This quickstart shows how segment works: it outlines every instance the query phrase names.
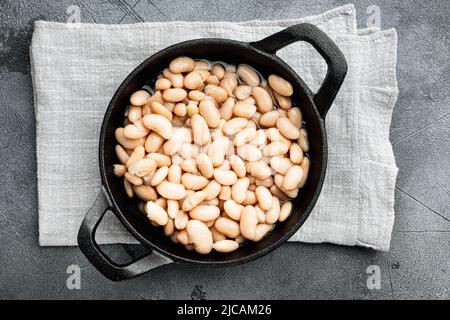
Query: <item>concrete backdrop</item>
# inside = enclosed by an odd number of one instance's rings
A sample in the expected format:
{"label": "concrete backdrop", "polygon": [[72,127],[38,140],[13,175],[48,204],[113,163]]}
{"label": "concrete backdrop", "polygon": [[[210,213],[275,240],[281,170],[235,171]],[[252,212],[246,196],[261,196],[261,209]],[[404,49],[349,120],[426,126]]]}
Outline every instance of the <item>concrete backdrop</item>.
{"label": "concrete backdrop", "polygon": [[[449,45],[450,33],[448,21],[450,2],[438,0],[423,2],[376,0],[355,2],[359,27],[366,27],[369,15],[366,11],[371,4],[380,7],[382,28],[396,27],[399,39],[398,62],[399,98],[394,112],[390,135],[399,171],[396,189],[396,219],[390,252],[386,253],[354,247],[343,247],[329,244],[315,245],[288,243],[263,258],[242,266],[214,269],[208,269],[176,264],[167,266],[130,281],[114,283],[101,276],[76,247],[40,248],[38,242],[35,137],[35,125],[28,50],[34,21],[39,19],[66,22],[68,15],[65,10],[72,4],[80,8],[82,22],[105,23],[132,23],[145,21],[194,20],[228,20],[233,21],[295,18],[320,13],[348,2],[344,0],[328,1],[201,1],[100,0],[26,1],[0,0],[0,260],[0,298],[113,299],[188,299],[192,298],[221,299],[229,298],[242,299],[291,299],[340,298],[385,299],[417,298],[448,299],[450,284],[450,101],[448,81],[450,77]],[[81,267],[81,290],[70,290],[66,287],[67,267],[74,263]],[[381,270],[381,290],[368,290],[366,267],[377,264]],[[117,245],[106,249],[118,260],[137,254],[140,248]]]}

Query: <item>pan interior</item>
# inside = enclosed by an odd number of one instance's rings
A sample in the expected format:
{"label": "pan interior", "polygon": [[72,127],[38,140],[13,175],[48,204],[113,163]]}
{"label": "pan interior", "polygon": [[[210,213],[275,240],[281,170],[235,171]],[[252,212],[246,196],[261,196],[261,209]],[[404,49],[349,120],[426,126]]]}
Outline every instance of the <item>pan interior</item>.
{"label": "pan interior", "polygon": [[[320,191],[323,178],[326,151],[324,137],[323,123],[312,103],[312,99],[307,88],[302,81],[286,64],[276,57],[260,52],[247,43],[216,39],[200,39],[179,44],[168,48],[152,56],[135,69],[120,86],[110,103],[103,122],[100,144],[100,163],[103,182],[117,208],[118,217],[139,241],[151,248],[156,248],[161,252],[176,260],[212,264],[230,264],[250,260],[271,250],[288,238],[299,228],[309,214]],[[113,164],[119,163],[114,151],[114,147],[117,143],[114,136],[115,128],[122,126],[124,111],[129,102],[130,95],[145,84],[153,84],[155,78],[162,70],[168,66],[171,60],[181,55],[185,55],[193,58],[237,64],[245,63],[256,69],[266,78],[273,73],[279,75],[293,84],[294,88],[293,103],[301,108],[304,120],[309,134],[311,165],[309,176],[306,184],[294,201],[294,208],[290,217],[282,223],[277,223],[273,231],[259,242],[244,244],[235,252],[224,254],[213,252],[207,255],[200,255],[193,251],[188,251],[181,245],[173,243],[168,237],[163,234],[162,229],[153,227],[145,216],[137,210],[137,200],[130,200],[125,194],[122,181],[113,174]]]}

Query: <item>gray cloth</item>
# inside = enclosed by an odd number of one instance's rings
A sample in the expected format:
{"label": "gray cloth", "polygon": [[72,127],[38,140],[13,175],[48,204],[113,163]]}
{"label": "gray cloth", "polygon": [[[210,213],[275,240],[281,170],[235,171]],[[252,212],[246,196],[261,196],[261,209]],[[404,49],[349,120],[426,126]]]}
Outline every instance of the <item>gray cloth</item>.
{"label": "gray cloth", "polygon": [[[329,150],[328,170],[322,192],[314,209],[304,225],[290,240],[314,243],[329,242],[346,245],[358,245],[388,251],[394,218],[394,189],[397,170],[389,138],[391,116],[398,92],[395,73],[397,42],[395,30],[357,30],[354,5],[347,5],[319,15],[296,20],[282,21],[254,21],[238,23],[222,22],[172,22],[123,25],[69,24],[36,21],[31,48],[32,70],[37,128],[37,147],[40,245],[76,245],[77,232],[84,215],[93,203],[100,189],[97,150],[101,122],[108,103],[118,86],[132,69],[152,54],[174,43],[194,38],[217,37],[248,41],[258,40],[299,22],[309,22],[317,25],[334,39],[345,55],[349,66],[348,75],[326,119]],[[303,43],[296,43],[278,51],[279,56],[292,66],[313,90],[318,90],[326,71],[326,64],[313,48]],[[98,233],[98,243],[135,242],[115,218],[107,216]]]}

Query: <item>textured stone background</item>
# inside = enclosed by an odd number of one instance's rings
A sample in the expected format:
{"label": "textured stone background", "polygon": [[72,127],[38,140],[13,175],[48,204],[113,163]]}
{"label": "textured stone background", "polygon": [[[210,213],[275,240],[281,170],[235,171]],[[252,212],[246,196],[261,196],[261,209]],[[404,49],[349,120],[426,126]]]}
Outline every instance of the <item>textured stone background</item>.
{"label": "textured stone background", "polygon": [[[207,269],[183,265],[169,265],[133,280],[119,283],[109,282],[94,269],[77,248],[39,248],[38,243],[35,138],[35,125],[28,50],[34,21],[39,19],[66,22],[68,15],[65,10],[72,4],[80,8],[82,22],[107,23],[132,23],[145,21],[192,20],[240,20],[295,18],[323,12],[348,1],[243,1],[237,0],[205,1],[96,0],[30,1],[0,0],[0,175],[1,179],[0,206],[0,298],[67,298],[71,299],[102,298],[152,299],[167,298],[188,299],[192,298],[281,299],[347,298],[378,299],[421,298],[448,299],[450,284],[450,101],[448,81],[450,77],[449,45],[450,33],[448,21],[450,3],[446,1],[361,1],[356,3],[359,27],[366,27],[369,15],[366,8],[376,4],[381,10],[381,28],[396,27],[399,37],[398,60],[399,97],[394,113],[390,135],[399,169],[396,191],[396,219],[390,252],[384,253],[365,249],[330,245],[285,244],[274,252],[256,261],[242,266],[214,269]],[[81,290],[67,290],[66,285],[66,269],[71,263],[81,266]],[[366,287],[366,267],[374,264],[381,268],[381,290],[371,290]],[[117,245],[107,249],[116,259],[124,259],[127,253],[135,255],[139,249]]]}

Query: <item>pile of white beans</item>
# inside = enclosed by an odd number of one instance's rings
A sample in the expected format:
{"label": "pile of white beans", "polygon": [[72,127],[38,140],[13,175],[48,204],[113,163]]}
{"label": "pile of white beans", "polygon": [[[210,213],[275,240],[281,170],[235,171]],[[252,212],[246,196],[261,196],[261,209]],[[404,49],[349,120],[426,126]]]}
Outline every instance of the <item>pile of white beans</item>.
{"label": "pile of white beans", "polygon": [[140,199],[139,210],[146,214],[152,225],[163,227],[165,235],[170,236],[173,241],[201,254],[208,254],[213,250],[224,253],[234,251],[246,240],[259,241],[271,231],[275,223],[287,220],[292,210],[291,198],[295,198],[307,179],[310,163],[308,156],[309,144],[300,109],[294,106],[290,97],[293,93],[293,87],[288,81],[272,73],[266,81],[252,67],[242,64],[238,66],[180,57],[173,60],[167,68],[158,76],[153,89],[136,91],[131,95],[123,126],[116,129],[115,134],[118,143],[114,149],[121,164],[114,164],[115,176],[122,177],[127,197]]}

